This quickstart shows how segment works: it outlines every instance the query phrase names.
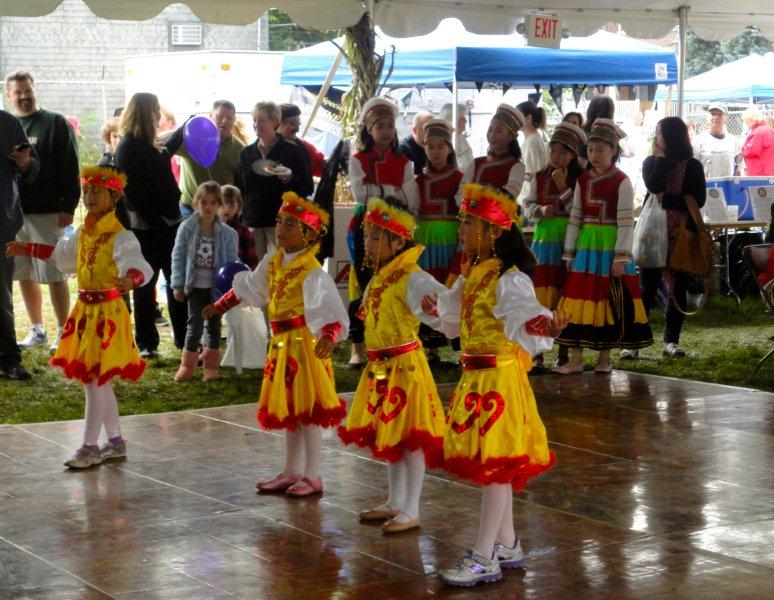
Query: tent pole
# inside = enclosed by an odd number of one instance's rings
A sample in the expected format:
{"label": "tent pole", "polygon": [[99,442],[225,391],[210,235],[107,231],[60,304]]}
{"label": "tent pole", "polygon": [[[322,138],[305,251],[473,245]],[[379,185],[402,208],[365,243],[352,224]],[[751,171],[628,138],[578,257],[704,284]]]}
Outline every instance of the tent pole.
{"label": "tent pole", "polygon": [[685,92],[684,88],[686,55],[687,31],[687,22],[689,6],[684,5],[679,7],[679,48],[678,93],[678,114],[681,119],[684,118],[684,100]]}
{"label": "tent pole", "polygon": [[452,93],[453,97],[452,110],[452,126],[454,129],[455,135],[452,136],[452,145],[455,153],[457,149],[457,136],[460,134],[457,132],[458,114],[458,83],[455,75],[452,82]]}
{"label": "tent pole", "polygon": [[344,54],[339,50],[331,66],[325,81],[318,94],[315,103],[308,119],[306,123],[301,138],[305,137],[311,125],[322,102],[322,99],[326,97],[332,81],[339,66],[343,55]]}

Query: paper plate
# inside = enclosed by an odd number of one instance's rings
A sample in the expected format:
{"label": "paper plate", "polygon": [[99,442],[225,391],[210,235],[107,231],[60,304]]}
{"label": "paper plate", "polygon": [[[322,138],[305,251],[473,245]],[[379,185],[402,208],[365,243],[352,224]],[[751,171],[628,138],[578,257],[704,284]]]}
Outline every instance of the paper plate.
{"label": "paper plate", "polygon": [[282,175],[291,171],[289,169],[276,161],[268,159],[260,159],[253,162],[252,169],[256,174],[269,177]]}

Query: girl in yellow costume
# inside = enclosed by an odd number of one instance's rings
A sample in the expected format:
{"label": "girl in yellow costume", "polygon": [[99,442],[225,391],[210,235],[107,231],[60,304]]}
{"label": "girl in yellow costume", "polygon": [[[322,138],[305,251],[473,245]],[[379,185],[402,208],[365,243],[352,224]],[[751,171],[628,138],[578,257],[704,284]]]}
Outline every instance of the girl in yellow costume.
{"label": "girl in yellow costume", "polygon": [[370,449],[374,457],[388,461],[389,498],[385,503],[360,513],[360,519],[366,521],[390,519],[381,527],[386,534],[419,527],[419,502],[426,463],[431,466],[438,465],[442,455],[443,409],[418,336],[420,321],[437,329],[441,328],[438,318],[424,314],[421,307],[422,298],[428,294],[439,293],[446,288],[418,266],[417,261],[425,247],[411,244],[416,223],[412,215],[403,209],[399,200],[389,197],[385,200],[371,198],[364,218],[365,252],[374,274],[366,289],[361,310],[365,327],[365,339],[369,364],[362,376],[350,408],[346,427],[339,427],[339,436],[345,444],[353,443]]}
{"label": "girl in yellow costume", "polygon": [[[146,364],[140,357],[134,342],[129,314],[121,295],[142,284],[150,278],[152,270],[142,256],[137,239],[118,222],[113,210],[127,180],[123,172],[107,167],[87,167],[82,170],[83,202],[88,214],[84,224],[68,239],[59,241],[55,247],[41,244],[9,243],[7,249],[8,256],[26,255],[54,261],[60,270],[77,274],[78,298],[64,326],[60,344],[50,364],[62,369],[66,377],[83,382],[86,401],[84,438],[83,446],[64,465],[73,468],[84,468],[126,455],[126,445],[121,435],[117,403],[111,380],[116,376],[136,382],[144,371]],[[109,440],[101,449],[97,444],[103,425]]]}
{"label": "girl in yellow costume", "polygon": [[516,208],[514,201],[492,189],[468,183],[463,187],[459,236],[463,252],[472,255],[472,266],[467,267],[451,289],[435,297],[423,298],[423,310],[441,317],[447,337],[461,336],[463,376],[453,395],[447,418],[444,445],[445,470],[483,486],[481,525],[475,546],[452,567],[440,572],[441,579],[452,585],[468,586],[501,579],[501,567],[514,568],[523,564],[523,555],[513,527],[512,492],[522,489],[529,478],[551,468],[556,458],[549,450],[546,436],[527,377],[533,355],[551,348],[554,337],[566,323],[566,318],[553,314],[538,303],[531,280],[517,266],[530,259],[527,249],[519,242],[516,228],[512,223]]}
{"label": "girl in yellow costume", "polygon": [[[278,214],[275,232],[278,250],[264,257],[254,271],[237,273],[230,291],[202,311],[205,318],[217,313],[223,313],[242,302],[250,306],[266,307],[273,334],[263,372],[263,382],[258,407],[258,420],[265,429],[287,429],[285,470],[271,480],[258,482],[257,487],[260,492],[284,492],[292,496],[306,496],[324,491],[319,473],[322,428],[336,426],[346,415],[345,404],[336,394],[330,357],[336,340],[346,339],[349,320],[335,284],[316,259],[319,237],[327,232],[329,216],[323,209],[291,192],[286,192]],[[301,453],[305,453],[305,469],[301,471]]]}

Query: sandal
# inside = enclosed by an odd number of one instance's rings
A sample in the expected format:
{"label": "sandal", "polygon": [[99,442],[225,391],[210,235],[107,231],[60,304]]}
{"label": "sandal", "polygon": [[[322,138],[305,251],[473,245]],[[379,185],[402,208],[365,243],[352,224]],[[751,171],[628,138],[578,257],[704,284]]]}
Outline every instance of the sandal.
{"label": "sandal", "polygon": [[595,374],[602,375],[608,375],[612,373],[612,365],[613,364],[609,363],[605,366],[597,363],[595,370]]}
{"label": "sandal", "polygon": [[270,480],[259,482],[256,484],[256,488],[261,492],[281,492],[286,490],[295,484],[301,479],[301,475],[285,475],[281,473]]}

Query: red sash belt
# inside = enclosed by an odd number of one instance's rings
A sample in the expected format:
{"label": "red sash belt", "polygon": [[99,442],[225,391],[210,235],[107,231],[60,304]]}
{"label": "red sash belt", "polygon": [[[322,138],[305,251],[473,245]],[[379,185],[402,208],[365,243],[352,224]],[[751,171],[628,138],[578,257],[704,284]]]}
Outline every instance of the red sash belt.
{"label": "red sash belt", "polygon": [[300,328],[306,325],[305,318],[303,314],[281,320],[271,320],[270,323],[273,335]]}
{"label": "red sash belt", "polygon": [[475,355],[462,353],[460,357],[460,363],[464,371],[469,371],[496,368],[497,366],[497,356],[492,354],[480,355]]}
{"label": "red sash belt", "polygon": [[121,297],[122,294],[120,290],[116,288],[101,290],[84,290],[82,289],[78,290],[78,299],[87,304],[97,304],[110,301]]}
{"label": "red sash belt", "polygon": [[421,346],[418,340],[415,340],[398,346],[389,347],[373,350],[367,350],[367,354],[369,361],[376,362],[392,359],[417,349]]}

